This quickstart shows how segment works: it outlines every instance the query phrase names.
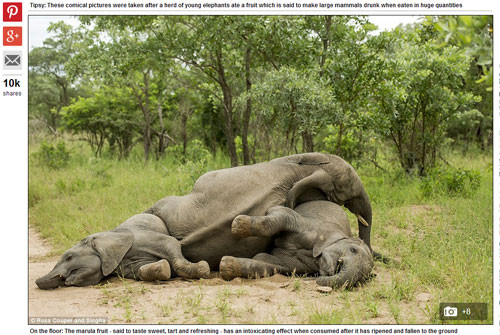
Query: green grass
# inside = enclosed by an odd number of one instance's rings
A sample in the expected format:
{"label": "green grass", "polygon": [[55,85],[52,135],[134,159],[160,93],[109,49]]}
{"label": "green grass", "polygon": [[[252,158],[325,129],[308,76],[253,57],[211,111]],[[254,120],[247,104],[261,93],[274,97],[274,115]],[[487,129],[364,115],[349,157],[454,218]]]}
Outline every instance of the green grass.
{"label": "green grass", "polygon": [[[194,180],[205,171],[226,167],[227,163],[223,156],[204,164],[188,163],[183,165],[167,158],[158,161],[152,160],[146,166],[141,158],[134,156],[126,160],[119,161],[105,158],[94,158],[84,144],[72,143],[70,164],[65,168],[54,170],[41,165],[31,155],[29,169],[29,216],[30,224],[38,229],[42,236],[49,239],[56,248],[55,252],[64,251],[82,238],[92,233],[112,229],[131,216],[147,209],[160,199],[168,195],[180,195],[189,193],[193,186]],[[30,152],[37,151],[35,146]]]}
{"label": "green grass", "polygon": [[[390,309],[397,322],[402,316],[395,303],[402,301],[413,302],[417,291],[430,291],[433,295],[432,316],[430,321],[439,323],[438,312],[439,302],[487,302],[491,307],[492,299],[493,262],[492,257],[492,204],[492,167],[491,156],[487,155],[464,156],[460,155],[449,155],[448,160],[454,168],[473,169],[480,172],[481,180],[479,189],[472,195],[438,195],[425,198],[420,189],[420,180],[402,175],[398,177],[377,174],[372,171],[360,171],[368,193],[372,199],[373,213],[372,247],[399,261],[400,274],[396,273],[387,289],[387,300],[391,302]],[[487,324],[492,322],[491,312]],[[357,230],[353,221],[353,231]]]}
{"label": "green grass", "polygon": [[308,317],[306,321],[307,324],[340,324],[345,323],[342,317],[343,313],[337,311],[332,308],[329,308],[324,310],[314,310]]}
{"label": "green grass", "polygon": [[[450,151],[446,157],[452,167],[479,171],[481,180],[479,188],[475,194],[452,195],[440,194],[425,196],[422,191],[420,178],[407,176],[399,171],[396,163],[387,161],[384,167],[392,166],[388,173],[383,173],[369,165],[360,166],[357,170],[372,201],[373,212],[372,247],[393,259],[397,262],[388,266],[377,262],[374,272],[384,281],[380,284],[368,283],[363,287],[342,293],[337,304],[342,304],[342,308],[335,307],[335,311],[311,309],[311,314],[299,316],[307,323],[369,323],[370,319],[384,317],[390,322],[412,323],[411,306],[417,304],[417,294],[429,292],[432,297],[421,307],[428,323],[439,323],[438,308],[440,302],[485,302],[489,304],[489,320],[471,323],[492,323],[492,283],[493,277],[492,238],[492,166],[491,155],[478,153],[467,155]],[[168,195],[189,193],[195,179],[205,171],[229,166],[228,159],[222,155],[207,162],[182,164],[168,157],[158,161],[152,160],[146,166],[138,154],[121,161],[106,158],[96,159],[85,145],[78,142],[67,142],[71,157],[68,166],[56,170],[43,166],[31,155],[29,173],[29,223],[51,241],[56,253],[61,253],[89,234],[114,228],[129,217],[145,210],[158,200]],[[244,291],[231,292],[228,288],[221,291],[214,307],[225,322],[232,313],[228,300],[229,295],[246,296]],[[203,304],[201,292],[191,296],[191,308]],[[292,282],[294,292],[302,292],[304,288],[299,277]],[[349,214],[354,234],[358,231],[354,216]],[[160,306],[164,314],[169,314],[170,306]],[[37,152],[38,146],[31,146],[30,153]],[[291,308],[289,314],[298,314],[297,309]],[[124,302],[125,315],[128,310]]]}

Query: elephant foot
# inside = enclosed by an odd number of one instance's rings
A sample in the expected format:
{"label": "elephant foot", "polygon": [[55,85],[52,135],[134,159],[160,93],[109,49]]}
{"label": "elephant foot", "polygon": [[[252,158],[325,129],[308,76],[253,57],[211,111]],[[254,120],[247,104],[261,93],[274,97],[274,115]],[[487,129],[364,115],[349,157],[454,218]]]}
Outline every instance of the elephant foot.
{"label": "elephant foot", "polygon": [[238,215],[233,221],[231,227],[231,231],[233,235],[240,237],[246,237],[251,236],[251,217],[246,215]]}
{"label": "elephant foot", "polygon": [[154,281],[159,280],[163,281],[171,278],[171,271],[169,263],[164,259],[154,263],[144,265],[139,268],[138,274],[140,279],[144,281]]}
{"label": "elephant foot", "polygon": [[197,274],[198,278],[205,278],[205,279],[210,277],[210,268],[209,264],[205,261],[201,261],[195,264],[197,268]]}
{"label": "elephant foot", "polygon": [[385,256],[378,252],[372,250],[372,254],[375,261],[380,261],[384,263],[385,264],[389,264],[393,263],[392,259],[389,259],[391,258]]}
{"label": "elephant foot", "polygon": [[256,260],[252,259],[244,258],[237,258],[230,256],[224,256],[221,260],[219,267],[219,269],[221,276],[224,280],[230,280],[237,277],[246,278],[250,278],[255,279],[268,277],[278,272],[276,266],[271,264]]}
{"label": "elephant foot", "polygon": [[235,257],[229,256],[224,256],[221,260],[219,267],[219,269],[221,276],[224,280],[230,280],[234,278],[242,276],[241,275],[241,266],[239,262]]}
{"label": "elephant foot", "polygon": [[180,277],[192,279],[209,278],[210,274],[210,268],[209,264],[205,261],[200,261],[194,264],[186,261],[179,261],[174,261],[174,270]]}

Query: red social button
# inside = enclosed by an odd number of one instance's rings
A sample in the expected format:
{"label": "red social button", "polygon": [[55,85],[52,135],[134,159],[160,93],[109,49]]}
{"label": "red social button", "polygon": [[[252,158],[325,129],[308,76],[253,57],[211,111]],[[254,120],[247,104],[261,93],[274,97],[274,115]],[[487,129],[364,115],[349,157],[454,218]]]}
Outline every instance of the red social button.
{"label": "red social button", "polygon": [[3,45],[6,46],[21,46],[22,44],[22,27],[3,27]]}
{"label": "red social button", "polygon": [[22,21],[22,3],[20,2],[4,2],[3,5],[3,21],[6,22],[18,22]]}

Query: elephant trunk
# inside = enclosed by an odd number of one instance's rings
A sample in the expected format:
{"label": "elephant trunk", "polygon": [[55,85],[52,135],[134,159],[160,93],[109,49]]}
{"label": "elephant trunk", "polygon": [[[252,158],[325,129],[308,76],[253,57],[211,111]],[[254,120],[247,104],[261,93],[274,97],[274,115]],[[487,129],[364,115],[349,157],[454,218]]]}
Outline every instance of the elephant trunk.
{"label": "elephant trunk", "polygon": [[59,272],[54,269],[46,275],[42,277],[41,277],[35,281],[36,285],[41,289],[47,290],[50,289],[54,289],[60,286],[64,286],[65,279],[64,278]]}
{"label": "elephant trunk", "polygon": [[347,263],[344,259],[339,259],[339,261],[342,265],[339,272],[331,276],[320,276],[316,281],[317,285],[331,287],[335,289],[343,287],[346,288],[350,288],[354,286],[358,282],[359,278],[359,267],[356,267],[356,265],[349,262]]}
{"label": "elephant trunk", "polygon": [[372,210],[370,201],[364,189],[363,189],[361,194],[357,197],[352,199],[345,203],[345,207],[350,211],[355,214],[361,216],[365,222],[363,222],[358,218],[359,237],[369,248],[371,252],[372,250],[370,240],[372,220]]}

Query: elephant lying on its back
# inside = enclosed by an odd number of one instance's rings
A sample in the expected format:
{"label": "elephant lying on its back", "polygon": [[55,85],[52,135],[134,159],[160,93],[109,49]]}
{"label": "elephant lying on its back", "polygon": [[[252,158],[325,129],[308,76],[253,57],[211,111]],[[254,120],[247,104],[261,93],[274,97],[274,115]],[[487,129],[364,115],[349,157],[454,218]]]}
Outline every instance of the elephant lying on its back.
{"label": "elephant lying on its back", "polygon": [[346,207],[358,217],[359,236],[370,249],[370,232],[372,217],[370,201],[357,174],[351,166],[337,156],[317,153],[309,153],[280,158],[264,163],[209,172],[199,178],[190,194],[183,196],[169,196],[159,201],[143,214],[133,217],[112,231],[91,235],[66,252],[51,272],[37,281],[39,288],[54,288],[63,284],[82,286],[96,284],[105,276],[117,270],[127,277],[146,280],[161,279],[170,276],[170,269],[162,259],[166,259],[176,275],[197,278],[206,276],[210,268],[216,270],[223,256],[250,258],[259,253],[267,251],[273,240],[268,236],[250,236],[244,238],[232,235],[231,224],[235,217],[241,214],[256,216],[264,215],[269,208],[284,205],[293,209],[296,205],[313,200],[327,200]]}
{"label": "elephant lying on its back", "polygon": [[351,287],[368,279],[373,267],[373,259],[370,251],[366,244],[358,238],[352,236],[347,216],[340,206],[330,202],[322,201],[311,201],[300,205],[294,210],[279,206],[270,208],[265,216],[251,216],[241,215],[235,218],[232,225],[232,231],[234,235],[242,237],[255,236],[276,236],[271,253],[261,253],[251,258],[237,258],[230,256],[223,257],[220,264],[220,271],[223,279],[230,279],[235,277],[252,278],[264,277],[274,273],[291,274],[321,274],[316,283],[323,286],[337,287]]}

